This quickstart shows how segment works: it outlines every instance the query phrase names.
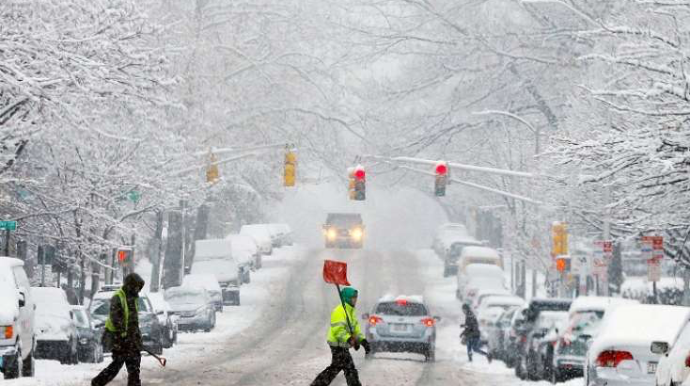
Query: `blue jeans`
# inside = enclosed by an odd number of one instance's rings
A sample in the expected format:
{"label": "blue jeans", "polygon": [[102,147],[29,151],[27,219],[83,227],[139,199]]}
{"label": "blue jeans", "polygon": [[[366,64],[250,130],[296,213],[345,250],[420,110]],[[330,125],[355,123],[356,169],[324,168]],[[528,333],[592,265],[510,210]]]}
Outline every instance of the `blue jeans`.
{"label": "blue jeans", "polygon": [[475,337],[468,337],[467,340],[467,350],[469,361],[472,361],[472,353],[475,352],[488,357],[488,355],[485,351],[481,350],[481,340],[479,336]]}

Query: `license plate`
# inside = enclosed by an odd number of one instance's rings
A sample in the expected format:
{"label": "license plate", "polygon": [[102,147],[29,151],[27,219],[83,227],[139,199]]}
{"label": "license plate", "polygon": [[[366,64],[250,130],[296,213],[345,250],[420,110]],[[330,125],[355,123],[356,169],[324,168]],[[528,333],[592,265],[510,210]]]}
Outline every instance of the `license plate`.
{"label": "license plate", "polygon": [[410,328],[410,325],[408,324],[392,324],[391,328],[393,332],[409,332]]}
{"label": "license plate", "polygon": [[657,362],[649,362],[647,367],[648,373],[649,374],[655,374],[657,369]]}

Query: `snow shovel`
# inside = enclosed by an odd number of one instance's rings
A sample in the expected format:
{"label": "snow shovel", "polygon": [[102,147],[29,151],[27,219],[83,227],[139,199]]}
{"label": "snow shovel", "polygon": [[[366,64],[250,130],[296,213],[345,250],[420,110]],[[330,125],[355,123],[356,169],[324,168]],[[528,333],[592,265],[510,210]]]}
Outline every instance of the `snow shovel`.
{"label": "snow shovel", "polygon": [[[351,285],[347,279],[347,263],[343,262],[328,260],[324,260],[323,277],[325,282],[336,286],[341,304],[344,310],[346,310],[344,302],[341,295],[340,285],[349,286]],[[347,324],[351,336],[354,336],[354,330],[353,328],[347,312],[345,312]]]}
{"label": "snow shovel", "polygon": [[144,348],[143,351],[147,353],[151,356],[155,358],[159,363],[162,367],[165,367],[167,363],[167,359],[163,357],[159,356]]}

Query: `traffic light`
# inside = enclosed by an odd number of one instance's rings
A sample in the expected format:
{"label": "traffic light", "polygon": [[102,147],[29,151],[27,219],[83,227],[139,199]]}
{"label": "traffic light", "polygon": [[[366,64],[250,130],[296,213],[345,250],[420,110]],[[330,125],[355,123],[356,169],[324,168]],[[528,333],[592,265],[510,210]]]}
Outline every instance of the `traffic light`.
{"label": "traffic light", "polygon": [[134,261],[132,260],[133,250],[130,248],[120,247],[116,252],[116,256],[119,263],[123,265],[132,263]]}
{"label": "traffic light", "polygon": [[435,167],[435,196],[442,197],[446,195],[446,188],[448,180],[448,168],[447,163],[443,161],[439,161]]}
{"label": "traffic light", "polygon": [[567,224],[563,222],[554,222],[552,225],[552,255],[554,258],[563,255],[568,255],[568,241]]}
{"label": "traffic light", "polygon": [[206,178],[208,183],[215,183],[219,178],[219,169],[217,163],[216,165],[217,160],[214,154],[211,153],[209,159],[209,164],[206,171]]}
{"label": "traffic light", "polygon": [[354,174],[355,170],[354,166],[349,168],[347,169],[348,173],[348,197],[351,201],[355,199],[355,187],[356,183]]}
{"label": "traffic light", "polygon": [[365,200],[366,196],[366,173],[364,169],[360,164],[354,168],[353,174],[354,176],[354,200],[361,201]]}
{"label": "traffic light", "polygon": [[561,256],[556,259],[556,268],[558,272],[562,273],[566,273],[571,271],[571,261],[570,256]]}
{"label": "traffic light", "polygon": [[295,186],[296,174],[296,163],[297,161],[295,153],[289,150],[286,151],[284,162],[284,187],[291,187]]}

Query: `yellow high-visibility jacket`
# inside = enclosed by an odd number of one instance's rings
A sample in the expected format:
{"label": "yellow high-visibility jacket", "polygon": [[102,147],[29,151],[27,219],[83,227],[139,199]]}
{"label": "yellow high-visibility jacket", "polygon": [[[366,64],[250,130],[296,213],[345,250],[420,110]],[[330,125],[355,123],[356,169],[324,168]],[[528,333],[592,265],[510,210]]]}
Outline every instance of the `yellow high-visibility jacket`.
{"label": "yellow high-visibility jacket", "polygon": [[[354,335],[359,343],[366,338],[361,331],[356,314],[355,308],[349,304],[345,304],[345,310],[342,305],[338,305],[333,311],[331,315],[331,322],[327,338],[327,341],[330,346],[336,347],[349,348],[350,346],[348,342],[350,337]],[[346,311],[349,319],[353,334],[351,334],[346,317]]]}

